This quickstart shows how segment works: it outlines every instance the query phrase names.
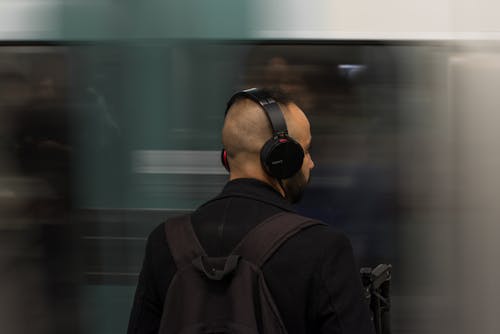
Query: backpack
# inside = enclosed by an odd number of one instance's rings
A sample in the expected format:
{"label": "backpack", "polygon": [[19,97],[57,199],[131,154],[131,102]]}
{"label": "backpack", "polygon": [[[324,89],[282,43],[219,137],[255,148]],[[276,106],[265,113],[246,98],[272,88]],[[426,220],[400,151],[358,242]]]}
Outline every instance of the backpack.
{"label": "backpack", "polygon": [[283,334],[287,333],[271,294],[265,282],[261,267],[285,241],[301,230],[311,226],[323,223],[291,213],[281,212],[260,223],[250,231],[227,257],[208,257],[195,234],[188,214],[170,219],[164,224],[167,241],[178,270],[170,283],[166,296],[160,326],[159,334],[206,334],[210,333],[267,334]]}

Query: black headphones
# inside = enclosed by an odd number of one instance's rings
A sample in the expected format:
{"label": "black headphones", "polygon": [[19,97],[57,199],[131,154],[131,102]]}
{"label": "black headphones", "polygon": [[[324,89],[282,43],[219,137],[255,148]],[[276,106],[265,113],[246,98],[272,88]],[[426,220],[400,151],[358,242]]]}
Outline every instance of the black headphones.
{"label": "black headphones", "polygon": [[[304,157],[304,152],[301,145],[289,136],[285,120],[281,110],[275,99],[265,90],[256,88],[252,88],[235,93],[228,102],[226,107],[225,116],[237,98],[242,97],[248,98],[259,104],[263,109],[270,122],[273,132],[272,136],[264,145],[261,150],[260,155],[261,163],[265,171],[271,176],[278,179],[285,179],[291,177],[301,169]],[[225,168],[229,171],[229,167],[226,150],[222,148],[221,157],[221,161]]]}

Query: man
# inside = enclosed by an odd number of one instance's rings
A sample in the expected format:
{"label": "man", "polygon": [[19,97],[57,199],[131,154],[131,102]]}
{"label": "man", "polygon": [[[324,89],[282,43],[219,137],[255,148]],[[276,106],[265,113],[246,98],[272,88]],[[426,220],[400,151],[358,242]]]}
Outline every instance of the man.
{"label": "man", "polygon": [[[229,104],[222,133],[222,141],[227,154],[223,154],[226,166],[230,171],[230,179],[219,196],[204,204],[190,215],[194,230],[207,254],[214,257],[227,256],[248,231],[267,218],[284,211],[293,212],[292,203],[298,201],[309,180],[314,164],[309,151],[312,139],[308,119],[300,108],[281,93],[259,90],[251,93],[240,92],[233,97]],[[289,333],[374,333],[350,243],[344,235],[323,225],[316,225],[303,230],[286,241],[261,268],[285,326]],[[165,238],[163,225],[159,225],[149,236],[146,248],[146,254],[137,289],[128,329],[128,334],[157,333],[162,315],[163,304],[168,287],[176,271],[176,267]],[[302,148],[297,171],[290,177],[280,179],[272,176],[262,159],[262,149],[275,131],[271,116],[262,107],[270,101],[279,107],[278,112],[283,114],[289,136]],[[254,97],[254,92],[264,97],[265,103]]]}

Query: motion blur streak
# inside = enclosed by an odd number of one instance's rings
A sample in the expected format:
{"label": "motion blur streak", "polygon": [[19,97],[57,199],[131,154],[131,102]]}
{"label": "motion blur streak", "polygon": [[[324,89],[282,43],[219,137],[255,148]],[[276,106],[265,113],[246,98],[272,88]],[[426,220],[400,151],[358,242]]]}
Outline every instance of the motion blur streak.
{"label": "motion blur streak", "polygon": [[500,235],[500,178],[498,174],[500,170],[500,95],[497,90],[500,85],[500,52],[476,47],[468,49],[450,62],[453,94],[453,107],[456,112],[458,137],[457,142],[457,179],[460,183],[456,195],[457,236],[459,240],[457,252],[457,291],[461,291],[458,302],[460,306],[459,325],[463,333],[479,332],[486,333],[494,333],[500,331],[500,320],[497,313],[500,308],[500,267],[498,263],[500,252],[500,243],[498,239]]}

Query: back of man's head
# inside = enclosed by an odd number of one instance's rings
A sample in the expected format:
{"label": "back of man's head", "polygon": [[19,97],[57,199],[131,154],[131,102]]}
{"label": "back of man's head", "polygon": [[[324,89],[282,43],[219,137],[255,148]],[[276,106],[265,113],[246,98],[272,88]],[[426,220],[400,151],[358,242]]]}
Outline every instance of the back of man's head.
{"label": "back of man's head", "polygon": [[[251,177],[255,170],[261,169],[260,156],[260,152],[266,141],[272,137],[272,128],[267,116],[262,107],[248,97],[241,96],[236,98],[228,110],[226,115],[222,133],[222,140],[223,146],[227,152],[229,162],[232,174],[242,174],[243,177],[247,176]],[[277,90],[265,90],[266,95],[270,96],[277,101],[284,116],[286,123],[292,123],[287,106],[293,103],[290,97],[281,91]],[[250,175],[243,175],[246,173],[250,173]]]}

